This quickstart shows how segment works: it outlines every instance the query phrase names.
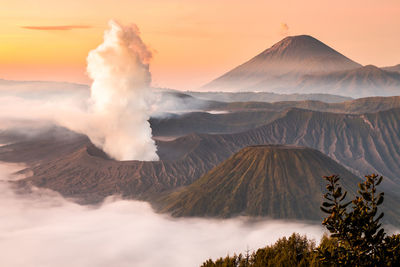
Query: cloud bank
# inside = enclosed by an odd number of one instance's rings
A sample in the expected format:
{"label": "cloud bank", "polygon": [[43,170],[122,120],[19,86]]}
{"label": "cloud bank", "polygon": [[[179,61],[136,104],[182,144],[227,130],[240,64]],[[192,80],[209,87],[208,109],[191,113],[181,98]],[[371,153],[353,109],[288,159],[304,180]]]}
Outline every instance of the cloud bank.
{"label": "cloud bank", "polygon": [[0,266],[141,266],[198,266],[210,257],[214,259],[229,254],[244,252],[248,249],[253,250],[275,242],[278,238],[298,232],[319,240],[323,232],[321,226],[309,225],[302,223],[278,221],[266,221],[255,223],[249,223],[244,219],[215,220],[199,219],[173,219],[168,216],[154,213],[147,203],[114,199],[109,198],[102,206],[96,208],[78,205],[67,201],[56,193],[45,189],[33,189],[32,193],[24,195],[14,193],[4,180],[10,177],[7,173],[22,167],[3,164],[0,168],[2,181],[0,183],[0,213],[3,217],[0,221],[0,249],[2,253],[0,260]]}

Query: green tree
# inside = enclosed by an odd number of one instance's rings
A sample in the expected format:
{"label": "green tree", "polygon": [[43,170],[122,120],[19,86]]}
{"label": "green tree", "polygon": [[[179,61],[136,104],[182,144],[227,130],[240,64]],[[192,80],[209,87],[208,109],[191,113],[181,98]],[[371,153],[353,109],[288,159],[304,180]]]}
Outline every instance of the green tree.
{"label": "green tree", "polygon": [[340,177],[336,175],[323,177],[329,182],[326,187],[327,191],[324,195],[325,201],[322,203],[321,210],[329,215],[322,222],[330,232],[332,240],[329,246],[325,245],[318,248],[319,258],[322,263],[335,266],[339,265],[354,266],[384,266],[393,261],[393,253],[390,251],[397,251],[395,237],[389,237],[385,238],[385,233],[380,221],[384,215],[383,213],[378,213],[378,207],[384,202],[384,192],[377,193],[377,187],[382,181],[383,177],[374,174],[365,176],[365,181],[359,184],[358,195],[351,201],[347,202],[346,199],[347,192],[343,192],[342,188],[339,183]]}
{"label": "green tree", "polygon": [[314,252],[315,248],[315,242],[297,233],[293,233],[289,238],[284,237],[279,239],[276,243],[270,246],[257,250],[257,252],[253,253],[250,260],[251,266],[257,267],[266,266],[313,266],[312,264],[315,260],[316,256]]}
{"label": "green tree", "polygon": [[241,254],[217,259],[215,262],[210,259],[203,263],[202,267],[245,267],[249,266],[253,267],[276,266],[320,266],[317,260],[317,255],[315,252],[315,242],[306,238],[306,236],[302,236],[297,233],[293,233],[289,238],[284,237],[277,240],[275,244],[259,249],[250,255],[247,252],[245,256]]}
{"label": "green tree", "polygon": [[325,200],[322,204],[321,210],[328,214],[322,223],[330,233],[323,236],[319,246],[315,248],[315,242],[304,236],[294,233],[288,238],[284,237],[279,239],[275,244],[261,248],[249,255],[247,251],[245,257],[241,254],[218,259],[214,262],[210,259],[203,263],[202,267],[236,267],[287,266],[400,266],[400,234],[390,236],[386,236],[380,220],[385,216],[377,211],[384,200],[384,194],[377,191],[377,187],[382,181],[383,177],[373,174],[365,176],[365,181],[358,185],[359,189],[355,197],[350,201],[346,201],[347,194],[339,184],[340,177],[336,175],[324,177],[327,181],[327,192],[323,195]]}

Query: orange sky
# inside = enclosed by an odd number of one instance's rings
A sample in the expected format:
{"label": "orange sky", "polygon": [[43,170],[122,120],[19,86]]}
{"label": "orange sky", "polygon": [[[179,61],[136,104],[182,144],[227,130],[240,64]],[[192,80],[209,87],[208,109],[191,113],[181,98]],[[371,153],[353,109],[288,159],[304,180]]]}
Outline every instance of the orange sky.
{"label": "orange sky", "polygon": [[0,78],[24,80],[53,80],[89,83],[85,70],[87,52],[102,42],[102,35],[109,19],[115,19],[123,23],[136,23],[141,30],[143,40],[156,51],[151,66],[154,85],[180,89],[194,89],[229,70],[267,48],[287,35],[309,34],[331,46],[361,64],[373,64],[379,66],[400,64],[400,0],[346,0],[332,1],[310,0],[295,1],[285,0],[276,1],[246,0],[184,0],[81,0],[77,1],[65,0],[0,0]]}

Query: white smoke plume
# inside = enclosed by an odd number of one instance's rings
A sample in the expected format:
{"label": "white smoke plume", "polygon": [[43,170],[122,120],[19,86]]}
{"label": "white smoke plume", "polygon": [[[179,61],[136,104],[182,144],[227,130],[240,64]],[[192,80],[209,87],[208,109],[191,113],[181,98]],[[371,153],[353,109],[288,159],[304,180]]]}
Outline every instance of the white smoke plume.
{"label": "white smoke plume", "polygon": [[103,149],[106,153],[118,160],[158,160],[155,143],[152,139],[151,129],[148,120],[150,116],[150,89],[151,75],[149,69],[149,62],[152,56],[151,52],[141,39],[137,25],[123,26],[111,20],[109,24],[110,29],[105,32],[103,43],[89,53],[87,60],[87,69],[89,76],[94,80],[91,87],[90,110],[91,116],[88,127],[84,133],[88,135],[92,142]]}
{"label": "white smoke plume", "polygon": [[87,60],[87,71],[93,82],[90,88],[84,85],[67,83],[0,80],[0,130],[11,129],[25,132],[29,135],[31,131],[26,128],[37,128],[53,124],[65,127],[73,131],[87,135],[94,144],[103,150],[111,157],[118,160],[158,160],[157,150],[148,120],[150,116],[164,117],[167,112],[190,111],[204,105],[200,102],[188,98],[183,98],[171,91],[151,88],[151,74],[149,70],[149,63],[152,57],[151,51],[143,42],[140,37],[140,33],[136,25],[125,26],[110,20],[109,29],[105,31],[103,43],[89,53]]}
{"label": "white smoke plume", "polygon": [[123,26],[113,21],[109,21],[109,28],[104,35],[104,42],[89,53],[87,60],[87,72],[93,80],[90,90],[90,96],[85,86],[63,83],[29,82],[19,82],[0,80],[0,129],[6,128],[18,122],[29,120],[38,121],[46,121],[66,127],[73,131],[86,134],[94,144],[102,149],[111,157],[118,160],[158,160],[155,143],[152,139],[151,127],[148,121],[154,105],[154,98],[150,87],[151,79],[151,74],[149,70],[149,62],[152,56],[151,52],[141,39],[137,25]]}

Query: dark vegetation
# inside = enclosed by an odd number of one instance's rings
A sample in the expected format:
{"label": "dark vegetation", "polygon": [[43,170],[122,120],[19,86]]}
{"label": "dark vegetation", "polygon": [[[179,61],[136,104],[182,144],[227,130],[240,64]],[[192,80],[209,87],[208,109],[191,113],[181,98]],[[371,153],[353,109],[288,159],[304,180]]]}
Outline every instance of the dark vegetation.
{"label": "dark vegetation", "polygon": [[322,223],[331,235],[324,235],[319,246],[305,236],[294,233],[288,238],[284,237],[280,239],[274,244],[257,250],[252,253],[240,254],[214,260],[209,259],[200,266],[205,267],[217,266],[226,267],[259,266],[400,266],[400,234],[387,235],[380,222],[384,215],[377,210],[384,200],[384,192],[378,193],[377,187],[382,181],[382,176],[373,174],[365,176],[364,182],[358,184],[359,189],[356,196],[350,201],[346,201],[347,192],[343,190],[339,183],[340,176],[334,175],[324,177],[328,182],[326,187],[327,191],[324,195],[324,201],[320,208],[327,216]]}

